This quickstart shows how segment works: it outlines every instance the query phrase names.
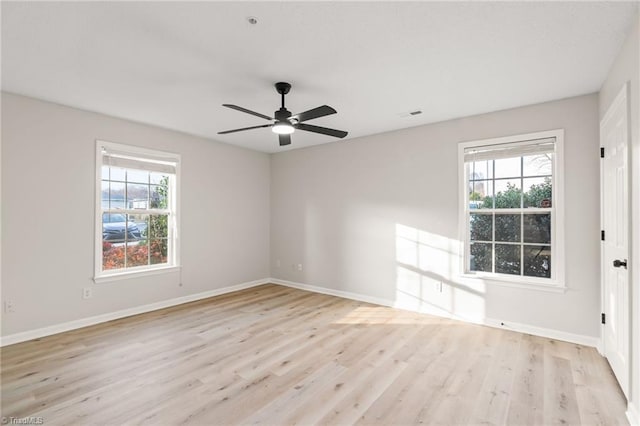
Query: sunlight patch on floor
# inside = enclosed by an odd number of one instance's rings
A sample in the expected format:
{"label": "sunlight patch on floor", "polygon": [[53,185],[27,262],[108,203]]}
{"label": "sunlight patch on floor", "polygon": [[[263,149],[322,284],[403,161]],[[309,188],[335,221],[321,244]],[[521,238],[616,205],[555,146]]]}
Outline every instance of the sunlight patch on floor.
{"label": "sunlight patch on floor", "polygon": [[356,308],[340,319],[334,322],[336,324],[363,324],[408,325],[420,325],[438,323],[440,319],[427,316],[412,312],[385,307],[360,307]]}

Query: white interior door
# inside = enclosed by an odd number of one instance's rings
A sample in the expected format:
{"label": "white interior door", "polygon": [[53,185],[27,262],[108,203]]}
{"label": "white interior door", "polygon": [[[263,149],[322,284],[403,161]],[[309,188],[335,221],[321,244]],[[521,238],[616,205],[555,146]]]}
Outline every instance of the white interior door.
{"label": "white interior door", "polygon": [[600,125],[601,142],[604,149],[604,156],[602,166],[602,218],[605,235],[602,247],[603,312],[605,313],[605,323],[603,327],[603,339],[604,353],[612,368],[625,395],[629,397],[630,361],[629,347],[630,335],[630,323],[629,272],[627,263],[629,258],[629,209],[628,120],[627,85],[625,85],[610,107]]}

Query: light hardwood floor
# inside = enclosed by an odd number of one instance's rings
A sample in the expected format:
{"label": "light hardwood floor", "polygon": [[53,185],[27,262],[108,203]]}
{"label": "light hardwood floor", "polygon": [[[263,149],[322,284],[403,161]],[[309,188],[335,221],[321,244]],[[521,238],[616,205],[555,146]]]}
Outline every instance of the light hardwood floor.
{"label": "light hardwood floor", "polygon": [[563,424],[626,424],[624,399],[607,363],[593,348],[297,290],[274,285],[267,285],[2,348],[2,415],[19,418],[40,416],[45,425],[98,424],[278,424],[437,424],[448,425],[477,424],[540,425]]}

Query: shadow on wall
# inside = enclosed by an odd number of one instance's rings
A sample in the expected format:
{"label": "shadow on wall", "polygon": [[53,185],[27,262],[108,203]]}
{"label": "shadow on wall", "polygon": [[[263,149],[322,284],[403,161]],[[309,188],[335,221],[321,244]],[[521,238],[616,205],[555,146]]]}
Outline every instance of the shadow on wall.
{"label": "shadow on wall", "polygon": [[485,285],[482,281],[472,284],[465,284],[456,279],[462,260],[462,245],[461,241],[396,223],[396,274],[395,307],[409,310],[478,322],[482,322],[485,317]]}

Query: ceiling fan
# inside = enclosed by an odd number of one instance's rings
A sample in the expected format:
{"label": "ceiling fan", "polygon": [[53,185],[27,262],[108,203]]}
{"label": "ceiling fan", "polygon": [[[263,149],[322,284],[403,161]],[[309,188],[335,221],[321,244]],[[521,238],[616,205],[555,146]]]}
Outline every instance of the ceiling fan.
{"label": "ceiling fan", "polygon": [[306,124],[303,122],[313,119],[337,113],[337,111],[329,106],[325,105],[300,113],[294,115],[285,108],[285,95],[291,90],[291,84],[284,82],[279,82],[275,84],[276,91],[281,95],[281,108],[274,112],[274,118],[268,116],[242,107],[230,104],[223,104],[223,106],[259,117],[274,123],[218,132],[218,134],[225,134],[254,129],[261,128],[271,127],[273,132],[278,134],[279,138],[279,145],[283,146],[291,144],[291,139],[290,135],[296,130],[300,130],[323,134],[340,138],[347,136],[348,132],[339,130]]}

